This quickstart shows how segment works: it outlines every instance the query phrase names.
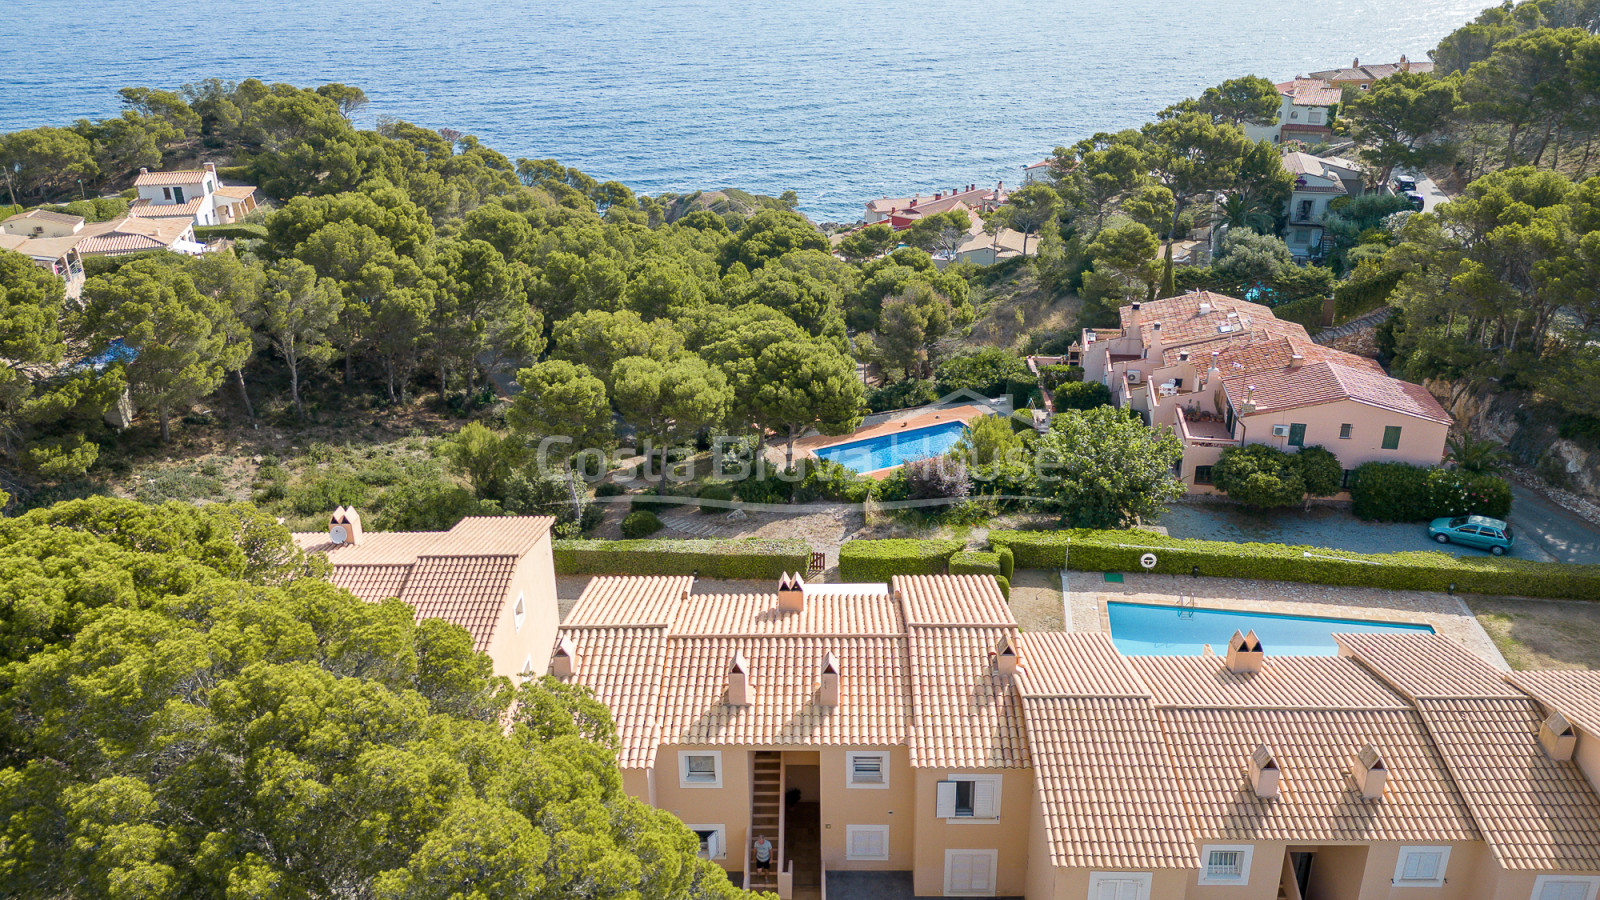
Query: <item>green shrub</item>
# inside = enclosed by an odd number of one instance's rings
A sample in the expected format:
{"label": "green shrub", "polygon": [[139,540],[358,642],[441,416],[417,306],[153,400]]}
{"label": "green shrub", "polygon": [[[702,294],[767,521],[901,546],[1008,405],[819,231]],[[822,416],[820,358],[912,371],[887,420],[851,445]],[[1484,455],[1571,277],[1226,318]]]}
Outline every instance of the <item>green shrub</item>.
{"label": "green shrub", "polygon": [[937,400],[939,396],[936,386],[932,381],[922,380],[907,380],[873,389],[868,391],[865,398],[868,409],[874,413],[920,406]]}
{"label": "green shrub", "polygon": [[368,527],[378,531],[443,531],[451,528],[466,516],[499,516],[503,513],[496,502],[479,500],[469,488],[432,478],[406,480],[386,490],[377,498],[378,514]]}
{"label": "green shrub", "polygon": [[222,239],[264,239],[268,236],[265,225],[242,223],[240,224],[205,226],[196,226],[194,230],[196,239],[201,242]]}
{"label": "green shrub", "polygon": [[1509,484],[1495,475],[1471,475],[1456,469],[1414,466],[1401,463],[1367,463],[1357,468],[1352,477],[1351,492],[1354,515],[1367,520],[1400,522],[1425,521],[1440,517],[1473,514],[1502,518],[1509,514],[1512,497]]}
{"label": "green shrub", "polygon": [[699,506],[700,512],[704,514],[714,514],[727,512],[733,499],[733,491],[725,485],[714,484],[705,486],[699,491],[698,499],[702,501]]}
{"label": "green shrub", "polygon": [[664,526],[658,517],[652,512],[648,510],[637,510],[630,513],[623,521],[621,525],[621,533],[625,539],[638,539],[647,537],[661,530]]}
{"label": "green shrub", "polygon": [[372,497],[372,490],[368,485],[349,475],[340,474],[313,478],[290,490],[288,497],[290,505],[294,512],[301,515],[331,514],[337,506],[353,506],[360,507],[366,505]]}
{"label": "green shrub", "polygon": [[1327,497],[1338,493],[1342,488],[1343,472],[1342,465],[1333,452],[1319,445],[1314,445],[1301,448],[1293,457],[1296,466],[1304,483],[1307,493],[1316,497]]}
{"label": "green shrub", "polygon": [[738,499],[746,503],[759,504],[787,504],[794,495],[798,479],[790,477],[779,477],[777,473],[772,473],[762,478],[747,478],[736,483],[734,489]]}
{"label": "green shrub", "polygon": [[596,486],[594,490],[594,497],[599,498],[619,496],[628,493],[625,487],[614,482],[605,482]]}
{"label": "green shrub", "polygon": [[807,459],[799,462],[806,475],[792,496],[796,502],[808,502],[818,498],[837,502],[860,503],[865,501],[876,481],[860,475],[836,462],[822,459]]}
{"label": "green shrub", "polygon": [[889,582],[893,575],[945,574],[951,557],[964,547],[963,541],[949,540],[886,539],[882,540],[853,540],[845,542],[840,550],[839,573],[841,581],[851,583]]}
{"label": "green shrub", "polygon": [[1039,372],[1043,384],[1046,389],[1053,391],[1062,384],[1069,383],[1082,382],[1084,373],[1081,366],[1061,364],[1041,366]]}
{"label": "green shrub", "polygon": [[807,571],[811,549],[803,541],[791,539],[748,539],[744,540],[634,540],[614,541],[584,540],[556,541],[553,546],[556,573],[564,575],[692,575],[712,579],[747,579],[776,581],[783,573]]}
{"label": "green shrub", "polygon": [[1067,409],[1086,410],[1111,404],[1111,394],[1109,388],[1099,382],[1068,382],[1058,387],[1053,394],[1055,407],[1058,411]]}
{"label": "green shrub", "polygon": [[1266,444],[1252,444],[1241,447],[1230,447],[1223,450],[1213,468],[1213,484],[1232,499],[1258,509],[1267,509],[1295,505],[1301,502],[1305,495],[1305,484],[1292,455]]}
{"label": "green shrub", "polygon": [[1004,599],[1008,602],[1010,598],[1011,584],[1010,579],[1006,576],[996,576],[997,585]]}
{"label": "green shrub", "polygon": [[1000,575],[1008,580],[1014,576],[1015,560],[1013,551],[1009,547],[1001,546],[994,549],[1000,563]]}
{"label": "green shrub", "polygon": [[1023,383],[1031,387],[1034,381],[1025,361],[1021,357],[999,348],[989,347],[968,354],[949,358],[939,364],[935,373],[937,392],[942,395],[963,389],[974,391],[988,397],[995,397],[1007,391],[1016,383]]}
{"label": "green shrub", "polygon": [[949,559],[948,570],[950,575],[969,574],[984,574],[998,577],[1003,574],[999,554],[995,552],[963,551],[955,554]]}
{"label": "green shrub", "polygon": [[1173,538],[1150,532],[1065,530],[1045,532],[995,531],[989,534],[990,543],[1011,548],[1023,568],[1061,568],[1064,561],[1072,570],[1096,572],[1143,571],[1138,558],[1147,551],[1157,554],[1156,573],[1189,574],[1197,569],[1201,575],[1403,590],[1445,591],[1452,585],[1461,592],[1600,601],[1600,566],[1548,563],[1489,556],[1455,556],[1435,551],[1411,551],[1382,554],[1363,554],[1322,548],[1274,544],[1217,542]]}

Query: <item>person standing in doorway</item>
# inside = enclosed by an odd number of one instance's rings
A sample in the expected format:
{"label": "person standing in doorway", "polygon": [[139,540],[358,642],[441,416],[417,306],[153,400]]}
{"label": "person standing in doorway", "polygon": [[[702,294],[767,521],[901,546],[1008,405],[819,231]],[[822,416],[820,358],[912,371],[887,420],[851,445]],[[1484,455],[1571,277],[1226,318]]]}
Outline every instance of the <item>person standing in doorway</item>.
{"label": "person standing in doorway", "polygon": [[758,834],[754,839],[755,865],[757,871],[770,872],[773,845],[762,835]]}

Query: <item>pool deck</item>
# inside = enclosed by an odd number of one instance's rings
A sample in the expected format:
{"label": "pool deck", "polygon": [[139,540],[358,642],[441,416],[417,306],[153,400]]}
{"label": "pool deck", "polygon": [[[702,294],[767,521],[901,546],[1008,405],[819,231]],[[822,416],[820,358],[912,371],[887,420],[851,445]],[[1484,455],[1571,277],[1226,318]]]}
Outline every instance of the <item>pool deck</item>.
{"label": "pool deck", "polygon": [[1510,670],[1508,663],[1461,598],[1439,593],[1358,588],[1240,579],[1125,573],[1123,585],[1104,582],[1101,572],[1066,572],[1065,610],[1068,630],[1110,633],[1107,601],[1177,606],[1180,597],[1193,597],[1195,607],[1223,610],[1425,624],[1484,659],[1498,669]]}
{"label": "pool deck", "polygon": [[[935,409],[867,426],[848,435],[833,436],[815,435],[796,441],[795,454],[797,459],[816,458],[818,450],[872,439],[891,434],[911,431],[956,421],[964,425],[977,418],[1001,411],[976,405],[964,405]],[[896,466],[861,473],[866,476],[881,480],[900,467]]]}

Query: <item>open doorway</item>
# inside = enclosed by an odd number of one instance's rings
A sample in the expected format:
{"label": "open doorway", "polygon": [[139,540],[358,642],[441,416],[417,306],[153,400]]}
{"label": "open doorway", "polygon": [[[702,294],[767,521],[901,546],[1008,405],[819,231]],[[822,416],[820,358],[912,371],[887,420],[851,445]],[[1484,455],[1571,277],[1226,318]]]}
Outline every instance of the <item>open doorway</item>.
{"label": "open doorway", "polygon": [[793,863],[795,900],[820,896],[821,880],[820,767],[816,761],[817,753],[796,753],[791,756],[805,761],[797,763],[790,761],[791,754],[786,754],[785,769],[784,823],[786,835],[787,859]]}

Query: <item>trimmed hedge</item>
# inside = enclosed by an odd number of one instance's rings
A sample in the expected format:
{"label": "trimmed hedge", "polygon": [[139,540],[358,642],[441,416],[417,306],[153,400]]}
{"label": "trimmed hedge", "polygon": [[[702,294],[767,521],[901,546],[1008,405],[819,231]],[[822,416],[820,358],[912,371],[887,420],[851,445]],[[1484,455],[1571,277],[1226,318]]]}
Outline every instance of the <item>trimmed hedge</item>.
{"label": "trimmed hedge", "polygon": [[196,226],[194,230],[197,241],[203,241],[217,239],[263,239],[267,237],[267,230],[264,225],[249,223],[239,223],[230,225]]}
{"label": "trimmed hedge", "polygon": [[1432,551],[1363,554],[1323,548],[1275,544],[1219,542],[1172,538],[1149,532],[1066,530],[1046,532],[994,531],[989,534],[991,544],[1010,548],[1023,568],[1061,568],[1064,558],[1073,571],[1144,571],[1138,560],[1146,551],[1157,554],[1156,573],[1189,574],[1197,568],[1201,575],[1406,590],[1444,591],[1453,584],[1458,592],[1600,601],[1600,566],[1548,563],[1489,556],[1458,557]]}
{"label": "trimmed hedge", "polygon": [[1423,467],[1400,463],[1365,463],[1355,469],[1350,487],[1353,514],[1361,519],[1399,522],[1426,521],[1441,517],[1474,514],[1503,519],[1510,511],[1512,499],[1511,487],[1505,480],[1493,475],[1471,475],[1456,469],[1441,467]]}
{"label": "trimmed hedge", "polygon": [[563,575],[691,575],[698,572],[699,577],[717,579],[778,580],[785,572],[805,572],[810,560],[810,546],[796,539],[682,540],[558,540],[554,542],[554,562],[556,573]]}
{"label": "trimmed hedge", "polygon": [[1000,574],[1005,578],[1009,580],[1013,577],[1015,566],[1014,553],[1010,548],[1001,546],[994,549],[1000,564]]}
{"label": "trimmed hedge", "polygon": [[986,552],[963,551],[955,554],[949,559],[948,570],[950,575],[969,574],[984,574],[998,576],[1003,575],[998,553]]}
{"label": "trimmed hedge", "polygon": [[955,540],[884,539],[880,540],[854,540],[845,542],[840,550],[839,571],[840,581],[849,583],[888,582],[896,575],[945,574],[951,557],[963,549],[965,543]]}
{"label": "trimmed hedge", "polygon": [[635,510],[625,517],[620,527],[624,539],[637,539],[646,537],[661,530],[664,526],[658,517],[652,512],[648,510]]}

